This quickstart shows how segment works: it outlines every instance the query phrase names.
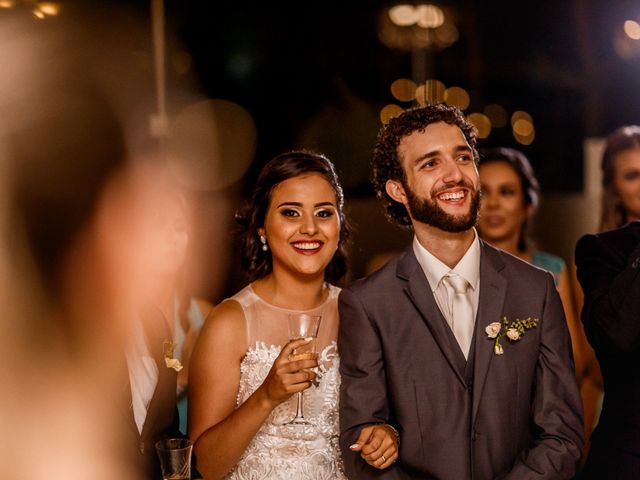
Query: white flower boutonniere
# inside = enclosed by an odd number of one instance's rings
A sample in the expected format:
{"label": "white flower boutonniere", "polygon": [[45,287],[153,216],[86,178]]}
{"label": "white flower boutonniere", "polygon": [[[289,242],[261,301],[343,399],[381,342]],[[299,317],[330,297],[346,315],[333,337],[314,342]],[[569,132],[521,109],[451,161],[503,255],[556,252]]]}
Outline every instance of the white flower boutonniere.
{"label": "white flower boutonniere", "polygon": [[174,358],[174,352],[176,345],[173,341],[165,340],[163,343],[163,348],[165,363],[167,368],[171,368],[177,372],[181,371],[183,369],[183,365],[181,363],[178,359]]}
{"label": "white flower boutonniere", "polygon": [[494,353],[501,356],[504,352],[503,346],[500,342],[501,338],[505,336],[512,342],[520,340],[524,335],[526,330],[527,330],[537,327],[538,322],[538,318],[531,317],[521,320],[522,319],[517,319],[510,323],[505,315],[501,322],[493,322],[485,327],[485,331],[489,339],[495,339],[494,346]]}

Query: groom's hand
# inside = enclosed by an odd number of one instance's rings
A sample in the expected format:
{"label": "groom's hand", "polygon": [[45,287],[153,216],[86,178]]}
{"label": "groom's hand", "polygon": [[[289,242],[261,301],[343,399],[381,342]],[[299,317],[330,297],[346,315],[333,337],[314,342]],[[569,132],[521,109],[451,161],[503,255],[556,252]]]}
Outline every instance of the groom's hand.
{"label": "groom's hand", "polygon": [[379,424],[366,427],[362,429],[356,443],[350,446],[351,451],[359,451],[363,459],[375,468],[382,469],[389,467],[398,457],[398,446],[399,441],[395,431],[391,426],[384,424]]}

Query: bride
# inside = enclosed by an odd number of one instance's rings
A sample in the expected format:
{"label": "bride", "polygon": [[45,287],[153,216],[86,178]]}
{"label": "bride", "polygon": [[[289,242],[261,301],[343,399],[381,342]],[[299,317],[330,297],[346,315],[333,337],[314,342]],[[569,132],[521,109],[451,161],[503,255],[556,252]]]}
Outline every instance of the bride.
{"label": "bride", "polygon": [[[281,154],[269,162],[261,172],[248,207],[239,219],[243,225],[242,245],[244,265],[253,281],[239,292],[219,305],[206,321],[192,357],[189,399],[189,433],[194,442],[198,468],[205,478],[250,479],[344,479],[338,444],[339,361],[336,342],[339,321],[337,303],[339,288],[329,283],[342,277],[346,268],[344,245],[349,233],[343,210],[343,193],[332,164],[325,156],[300,151]],[[309,340],[288,341],[288,314],[300,312],[322,316],[316,346],[318,359],[294,360],[289,357]],[[303,392],[304,415],[312,426],[286,425],[296,415],[296,392]]]}

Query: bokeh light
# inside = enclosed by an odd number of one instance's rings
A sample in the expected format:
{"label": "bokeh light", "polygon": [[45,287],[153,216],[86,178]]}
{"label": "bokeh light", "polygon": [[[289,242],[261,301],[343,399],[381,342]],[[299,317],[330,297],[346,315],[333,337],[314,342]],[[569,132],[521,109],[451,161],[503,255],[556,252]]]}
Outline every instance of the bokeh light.
{"label": "bokeh light", "polygon": [[203,190],[219,190],[236,182],[246,171],[254,157],[257,141],[256,126],[249,112],[236,103],[219,99],[206,99],[191,104],[178,114],[173,123],[169,140],[169,159],[182,183],[194,189]]}
{"label": "bokeh light", "polygon": [[0,0],[0,8],[11,8],[15,6],[15,0]]}
{"label": "bokeh light", "polygon": [[417,25],[423,28],[437,28],[444,24],[445,19],[444,12],[437,6],[429,4],[412,5],[404,4],[400,4],[389,9],[388,15],[393,24],[403,27]]}
{"label": "bokeh light", "polygon": [[390,19],[395,25],[402,26],[410,26],[415,24],[418,20],[418,14],[414,6],[405,4],[401,4],[390,8],[388,14]]}
{"label": "bokeh light", "polygon": [[487,104],[484,109],[484,113],[490,120],[494,128],[500,128],[504,127],[507,123],[508,119],[508,114],[504,107],[500,105],[496,104]]}
{"label": "bokeh light", "polygon": [[634,40],[640,40],[640,24],[636,21],[632,20],[628,20],[624,22],[624,31],[626,35],[630,38]]}
{"label": "bokeh light", "polygon": [[453,86],[449,88],[445,91],[444,99],[447,104],[458,107],[462,110],[466,110],[470,103],[470,97],[466,90],[460,87]]}
{"label": "bokeh light", "polygon": [[469,122],[470,122],[476,127],[477,131],[477,137],[481,139],[487,138],[491,134],[492,125],[490,120],[487,116],[482,113],[471,113],[467,118]]}
{"label": "bokeh light", "polygon": [[386,124],[390,119],[399,115],[404,111],[402,107],[394,104],[389,104],[382,108],[380,115],[380,119],[383,124]]}
{"label": "bokeh light", "polygon": [[526,146],[530,145],[534,140],[535,136],[535,130],[532,125],[531,133],[529,135],[525,136],[518,134],[514,129],[513,133],[514,137],[518,143],[519,143]]}
{"label": "bokeh light", "polygon": [[420,3],[416,5],[402,4],[381,11],[378,29],[378,36],[383,44],[390,48],[399,49],[407,51],[432,48],[441,49],[446,48],[458,40],[460,34],[452,21],[452,10],[426,3]]}
{"label": "bokeh light", "polygon": [[535,129],[533,119],[530,114],[522,110],[518,110],[513,113],[511,117],[511,124],[514,138],[522,145],[530,145],[533,141],[535,137]]}
{"label": "bokeh light", "polygon": [[391,93],[397,100],[405,102],[409,102],[415,99],[416,95],[416,90],[417,86],[415,82],[411,80],[407,79],[398,79],[392,83],[391,88]]}
{"label": "bokeh light", "polygon": [[416,6],[416,12],[418,18],[416,24],[423,28],[437,28],[444,24],[444,14],[442,10],[438,7],[434,5],[426,4]]}
{"label": "bokeh light", "polygon": [[60,11],[60,4],[55,2],[39,2],[37,5],[37,9],[41,11],[44,14],[50,16],[57,16]]}
{"label": "bokeh light", "polygon": [[438,103],[441,103],[445,101],[445,95],[446,87],[440,80],[430,79],[423,84],[417,87],[416,92],[416,100],[421,106]]}
{"label": "bokeh light", "polygon": [[48,16],[57,16],[60,12],[61,7],[59,3],[55,2],[38,2],[32,10],[32,14],[37,18],[41,20],[45,19]]}
{"label": "bokeh light", "polygon": [[513,113],[511,117],[511,123],[512,127],[514,126],[517,121],[523,119],[527,121],[532,124],[533,124],[533,119],[530,114],[524,111],[520,110],[518,110]]}
{"label": "bokeh light", "polygon": [[534,129],[533,124],[526,119],[522,118],[515,121],[513,125],[513,131],[519,135],[523,137],[528,137],[533,133]]}

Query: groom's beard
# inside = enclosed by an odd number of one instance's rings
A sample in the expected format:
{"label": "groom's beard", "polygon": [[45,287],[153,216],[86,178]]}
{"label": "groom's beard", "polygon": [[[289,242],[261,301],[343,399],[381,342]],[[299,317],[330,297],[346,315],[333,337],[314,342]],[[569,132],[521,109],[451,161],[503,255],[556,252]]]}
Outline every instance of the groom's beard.
{"label": "groom's beard", "polygon": [[481,198],[481,193],[471,185],[463,181],[456,184],[451,184],[444,187],[446,189],[457,186],[466,187],[471,195],[470,202],[470,207],[468,213],[464,215],[452,215],[446,212],[440,207],[435,199],[440,190],[431,192],[431,198],[422,198],[416,195],[408,185],[403,185],[408,199],[408,209],[410,214],[413,219],[432,226],[447,232],[456,233],[465,231],[475,226],[477,222]]}

